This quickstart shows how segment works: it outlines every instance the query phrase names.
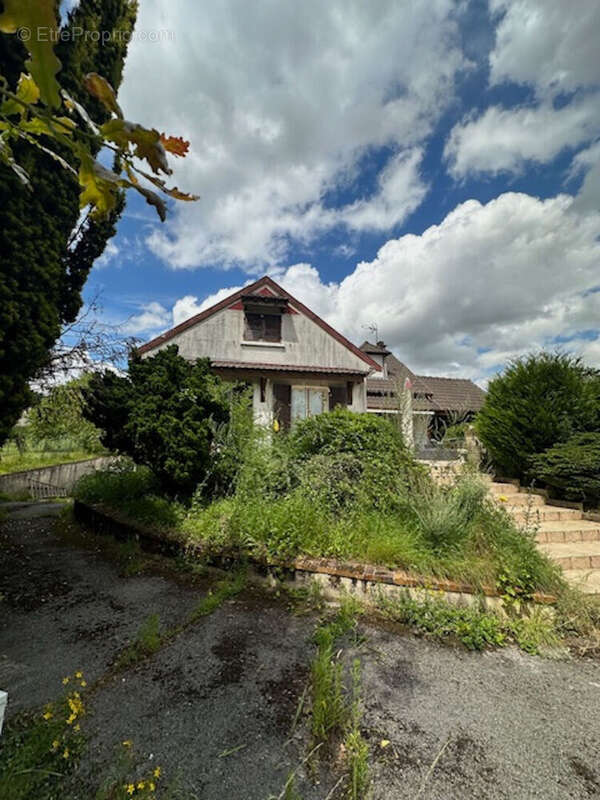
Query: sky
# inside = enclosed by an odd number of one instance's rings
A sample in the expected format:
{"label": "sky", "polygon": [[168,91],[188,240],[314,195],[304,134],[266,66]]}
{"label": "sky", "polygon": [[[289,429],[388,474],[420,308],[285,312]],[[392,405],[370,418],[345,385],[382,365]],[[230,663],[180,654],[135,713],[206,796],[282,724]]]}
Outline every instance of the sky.
{"label": "sky", "polygon": [[403,362],[419,373],[472,378],[482,385],[511,358],[543,347],[568,350],[600,368],[600,4],[597,0],[405,0],[306,0],[296,3],[273,0],[141,0],[135,38],[130,47],[119,98],[127,118],[190,140],[190,155],[173,161],[173,184],[200,196],[198,203],[170,203],[168,219],[163,225],[142,198],[130,196],[116,235],[94,267],[84,292],[87,299],[100,293],[104,321],[123,323],[123,331],[145,341],[266,273],[356,343],[371,337],[370,325]]}

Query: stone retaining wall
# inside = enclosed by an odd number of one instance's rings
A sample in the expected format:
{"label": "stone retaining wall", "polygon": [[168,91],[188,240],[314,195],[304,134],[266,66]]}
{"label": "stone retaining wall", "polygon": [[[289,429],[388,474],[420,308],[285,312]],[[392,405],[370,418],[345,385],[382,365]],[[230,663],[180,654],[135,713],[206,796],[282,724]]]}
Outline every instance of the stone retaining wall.
{"label": "stone retaining wall", "polygon": [[[232,552],[215,555],[204,550],[201,545],[188,543],[179,538],[141,528],[127,521],[121,520],[101,509],[75,501],[74,512],[76,519],[96,532],[111,535],[120,540],[135,538],[143,549],[171,556],[179,555],[196,556],[208,565],[223,569],[230,569],[242,561],[248,563],[256,578],[271,584],[282,580],[301,587],[317,582],[326,600],[337,601],[343,595],[349,594],[369,605],[375,605],[381,596],[392,598],[404,595],[420,600],[437,597],[456,605],[477,607],[504,613],[502,597],[490,586],[477,590],[466,584],[445,580],[412,575],[406,572],[373,565],[329,559],[300,556],[289,562],[267,563],[252,559],[242,552]],[[534,594],[534,604],[552,605],[555,599],[552,595]]]}

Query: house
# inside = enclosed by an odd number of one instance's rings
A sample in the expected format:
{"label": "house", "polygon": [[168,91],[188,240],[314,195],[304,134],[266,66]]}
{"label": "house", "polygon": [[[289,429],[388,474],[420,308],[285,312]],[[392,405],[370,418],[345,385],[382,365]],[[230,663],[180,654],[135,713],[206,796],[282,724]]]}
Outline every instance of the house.
{"label": "house", "polygon": [[254,418],[259,424],[289,426],[292,421],[323,412],[340,405],[357,412],[367,411],[367,378],[381,371],[381,364],[353,344],[270,278],[265,276],[139,347],[141,356],[148,356],[169,345],[177,344],[181,356],[191,359],[209,357],[214,371],[224,379],[244,381],[252,385]]}
{"label": "house", "polygon": [[412,415],[412,441],[417,450],[423,448],[431,438],[440,438],[449,424],[471,420],[475,414],[482,407],[486,393],[470,380],[416,375],[390,352],[381,340],[375,344],[365,341],[359,348],[379,364],[380,370],[367,378],[367,411],[380,414],[407,413]]}

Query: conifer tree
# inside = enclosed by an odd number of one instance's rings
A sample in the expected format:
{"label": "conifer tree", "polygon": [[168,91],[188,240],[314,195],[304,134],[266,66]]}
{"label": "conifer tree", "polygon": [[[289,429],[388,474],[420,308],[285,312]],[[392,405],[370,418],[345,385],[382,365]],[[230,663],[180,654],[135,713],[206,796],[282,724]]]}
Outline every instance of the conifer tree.
{"label": "conifer tree", "polygon": [[[59,166],[49,155],[23,141],[13,148],[18,159],[31,177],[32,188],[28,189],[6,165],[0,163],[0,446],[30,400],[29,382],[43,366],[62,326],[74,320],[82,304],[81,291],[95,259],[103,252],[107,242],[115,234],[115,227],[124,205],[122,195],[109,217],[85,220],[78,228],[80,186],[72,174]],[[60,82],[73,98],[86,106],[98,123],[107,120],[109,115],[103,106],[88,94],[83,96],[82,80],[87,73],[95,72],[106,78],[116,90],[120,86],[127,45],[135,23],[137,3],[130,0],[82,0],[62,26],[69,32],[56,46],[56,53],[62,63]],[[26,71],[27,52],[16,36],[0,34],[0,72],[14,88],[21,73]],[[84,34],[90,31],[104,32],[99,37]]]}

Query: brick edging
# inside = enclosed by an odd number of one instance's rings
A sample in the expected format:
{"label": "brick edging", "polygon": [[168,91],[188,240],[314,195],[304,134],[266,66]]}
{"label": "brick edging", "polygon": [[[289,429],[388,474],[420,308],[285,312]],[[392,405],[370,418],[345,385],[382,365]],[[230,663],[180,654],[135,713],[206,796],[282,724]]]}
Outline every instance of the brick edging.
{"label": "brick edging", "polygon": [[[272,562],[232,551],[214,557],[212,561],[215,566],[229,567],[242,559],[249,562],[261,572],[281,570],[326,575],[333,579],[342,578],[369,583],[391,585],[401,588],[416,588],[434,591],[500,598],[499,594],[493,587],[485,586],[478,589],[468,584],[437,578],[413,575],[405,571],[359,562],[301,556],[289,561]],[[204,558],[210,553],[200,545],[187,543],[178,538],[147,529],[127,520],[121,519],[112,512],[75,500],[73,509],[75,518],[100,533],[112,535],[121,540],[136,538],[144,550],[170,556],[196,554]],[[555,596],[536,592],[533,596],[533,602],[551,606],[556,600]]]}

